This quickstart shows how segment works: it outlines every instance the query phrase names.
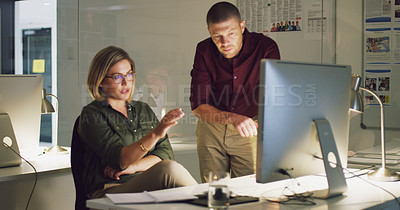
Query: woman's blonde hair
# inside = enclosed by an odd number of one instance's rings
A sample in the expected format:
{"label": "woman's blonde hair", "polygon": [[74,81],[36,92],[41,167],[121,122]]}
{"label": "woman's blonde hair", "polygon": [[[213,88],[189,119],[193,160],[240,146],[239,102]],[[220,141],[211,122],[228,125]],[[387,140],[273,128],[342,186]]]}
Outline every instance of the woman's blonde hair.
{"label": "woman's blonde hair", "polygon": [[[87,87],[89,92],[94,100],[101,101],[105,99],[105,95],[100,86],[107,73],[113,65],[117,63],[122,60],[128,60],[131,66],[131,69],[135,75],[136,70],[135,69],[135,64],[133,60],[126,51],[118,47],[113,46],[109,46],[101,50],[96,54],[91,63],[89,69],[87,80]],[[132,83],[132,90],[130,94],[129,101],[132,99],[134,83],[134,80]]]}

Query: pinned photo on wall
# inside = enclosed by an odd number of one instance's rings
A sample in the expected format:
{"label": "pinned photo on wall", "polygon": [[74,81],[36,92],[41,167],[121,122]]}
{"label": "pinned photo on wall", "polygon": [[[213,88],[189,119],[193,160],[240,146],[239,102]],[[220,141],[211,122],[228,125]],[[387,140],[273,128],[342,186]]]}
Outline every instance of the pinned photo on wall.
{"label": "pinned photo on wall", "polygon": [[372,91],[376,91],[377,90],[376,86],[377,88],[377,78],[365,77],[365,88],[366,88]]}
{"label": "pinned photo on wall", "polygon": [[[380,103],[376,100],[375,96],[374,98],[371,94],[366,94],[364,98],[365,98],[365,101],[364,102],[368,105],[377,105]],[[390,103],[390,96],[388,95],[378,95],[382,103],[386,106]]]}
{"label": "pinned photo on wall", "polygon": [[383,52],[390,52],[390,37],[388,36],[383,36],[381,37],[367,38],[366,43],[367,49],[366,47],[366,52],[378,52],[376,53]]}
{"label": "pinned photo on wall", "polygon": [[390,91],[390,77],[378,77],[378,91]]}
{"label": "pinned photo on wall", "polygon": [[300,21],[298,19],[296,20],[282,21],[274,23],[272,23],[272,28],[271,26],[270,32],[274,32],[293,31],[301,31],[301,27],[300,23],[298,22],[301,22],[301,18],[300,17]]}
{"label": "pinned photo on wall", "polygon": [[374,64],[379,63],[384,64],[382,63],[389,64],[391,61],[391,56],[392,50],[391,48],[393,39],[392,38],[391,27],[382,27],[376,28],[372,27],[366,29],[365,33],[364,46],[364,56],[366,64]]}
{"label": "pinned photo on wall", "polygon": [[[364,87],[369,90],[372,91],[378,95],[385,106],[389,106],[391,101],[390,102],[391,92],[391,70],[390,66],[386,65],[368,65],[365,71],[364,82]],[[365,93],[365,103],[371,105],[379,105],[378,101],[369,93]]]}

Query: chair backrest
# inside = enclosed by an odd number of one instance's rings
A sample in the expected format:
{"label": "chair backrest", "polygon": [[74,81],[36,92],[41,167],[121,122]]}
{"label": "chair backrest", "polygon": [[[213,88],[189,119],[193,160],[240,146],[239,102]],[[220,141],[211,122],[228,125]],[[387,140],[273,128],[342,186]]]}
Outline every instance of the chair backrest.
{"label": "chair backrest", "polygon": [[71,168],[75,186],[76,196],[75,205],[75,209],[78,210],[89,209],[87,208],[86,207],[86,201],[88,198],[87,194],[85,190],[83,179],[84,163],[84,159],[85,147],[83,142],[82,142],[78,133],[79,120],[79,116],[78,116],[75,122],[73,130],[71,146]]}

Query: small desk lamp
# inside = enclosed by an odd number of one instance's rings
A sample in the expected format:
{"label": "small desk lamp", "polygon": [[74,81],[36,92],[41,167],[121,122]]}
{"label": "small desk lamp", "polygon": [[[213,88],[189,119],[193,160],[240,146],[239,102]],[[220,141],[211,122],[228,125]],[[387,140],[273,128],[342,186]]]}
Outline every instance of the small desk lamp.
{"label": "small desk lamp", "polygon": [[350,106],[350,110],[362,113],[364,110],[363,101],[359,90],[365,91],[371,94],[376,98],[380,105],[381,119],[380,118],[381,126],[381,144],[382,162],[382,166],[378,169],[368,174],[368,178],[375,181],[396,181],[400,180],[400,176],[394,171],[386,167],[386,162],[385,141],[384,118],[384,107],[382,102],[378,95],[372,91],[366,88],[360,86],[361,82],[361,76],[354,74],[352,76],[352,86]]}
{"label": "small desk lamp", "polygon": [[[50,148],[46,151],[46,154],[67,154],[68,152],[69,151],[59,146],[58,145],[58,119],[59,103],[58,99],[55,95],[51,94],[46,94],[46,91],[43,87],[42,96],[42,100],[41,113],[43,114],[52,113],[56,112],[56,122],[55,141],[55,145]],[[57,103],[56,104],[56,110],[54,110],[54,108],[50,102],[45,98],[49,96],[51,96],[55,98]]]}

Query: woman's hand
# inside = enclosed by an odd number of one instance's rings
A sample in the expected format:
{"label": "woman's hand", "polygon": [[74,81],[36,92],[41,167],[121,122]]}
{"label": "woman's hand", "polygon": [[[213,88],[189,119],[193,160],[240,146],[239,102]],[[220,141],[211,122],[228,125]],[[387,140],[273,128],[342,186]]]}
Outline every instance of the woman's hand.
{"label": "woman's hand", "polygon": [[[121,163],[122,167],[127,167],[127,169],[121,172],[116,172],[110,169],[105,169],[105,173],[106,177],[114,178],[120,175],[125,174],[131,174],[133,170],[129,168],[134,163],[136,168],[134,172],[138,171],[147,170],[151,166],[162,160],[156,156],[157,157],[154,161],[153,159],[148,163],[144,164],[140,164],[149,150],[154,147],[159,139],[165,136],[169,128],[177,124],[179,119],[181,119],[184,115],[181,108],[177,108],[170,111],[164,116],[156,127],[152,131],[148,133],[142,138],[138,141],[122,148],[121,157]],[[146,158],[154,155],[150,155],[145,157]]]}
{"label": "woman's hand", "polygon": [[104,176],[111,179],[116,180],[120,180],[119,176],[126,174],[132,174],[136,173],[135,167],[132,165],[129,166],[129,167],[122,171],[115,169],[108,165],[107,165],[104,170]]}
{"label": "woman's hand", "polygon": [[164,137],[166,134],[169,128],[177,124],[177,120],[181,119],[184,115],[184,114],[181,108],[177,108],[170,111],[163,117],[158,125],[154,130],[154,133],[160,138]]}

